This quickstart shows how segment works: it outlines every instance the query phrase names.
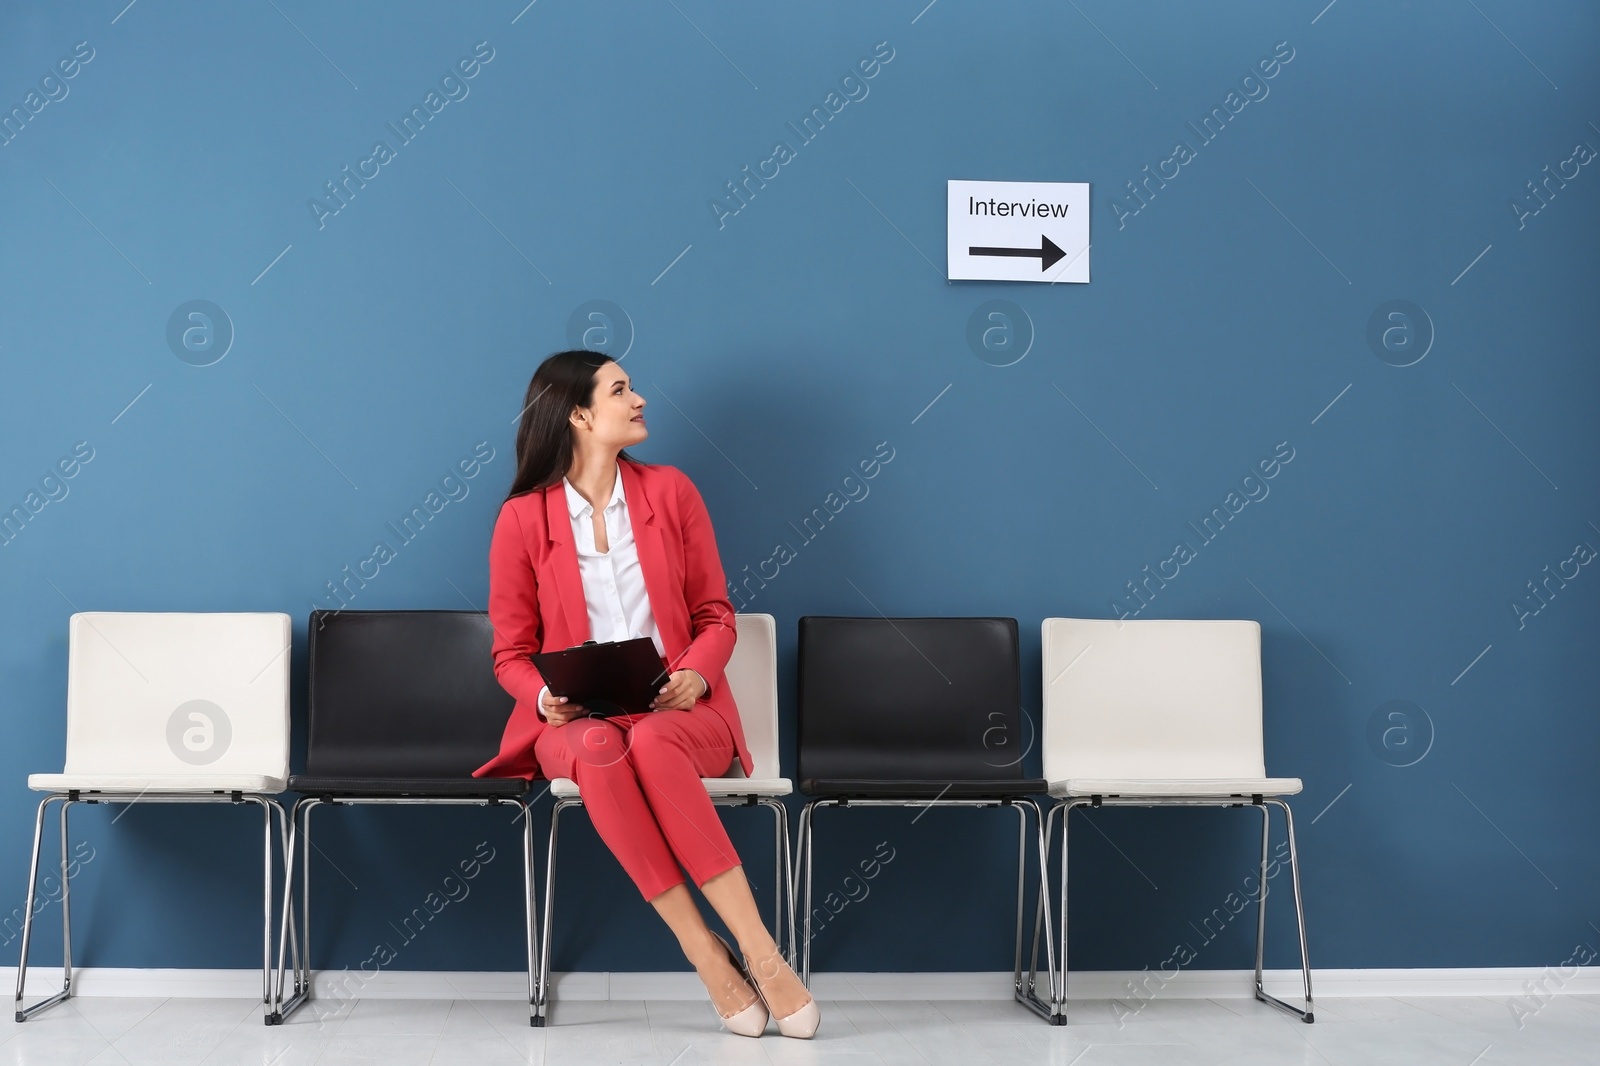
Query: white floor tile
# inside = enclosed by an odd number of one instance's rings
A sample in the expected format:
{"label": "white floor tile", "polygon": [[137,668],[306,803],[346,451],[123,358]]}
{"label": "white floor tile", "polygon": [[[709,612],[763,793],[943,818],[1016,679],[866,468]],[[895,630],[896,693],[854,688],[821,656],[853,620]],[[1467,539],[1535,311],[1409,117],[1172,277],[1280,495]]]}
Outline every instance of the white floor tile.
{"label": "white floor tile", "polygon": [[7,1066],[83,1066],[109,1047],[109,1043],[98,1037],[88,1037],[26,1029],[0,1044],[0,1064]]}
{"label": "white floor tile", "polygon": [[222,1039],[202,1062],[202,1066],[282,1066],[314,1066],[326,1048],[327,1040],[316,1032],[284,1026],[268,1027],[254,1021],[246,1021]]}
{"label": "white floor tile", "polygon": [[246,1021],[265,1029],[260,1006],[252,1002],[233,999],[175,999],[166,1000],[112,1041],[114,1052],[129,1066],[198,1066],[224,1038]]}
{"label": "white floor tile", "polygon": [[88,1030],[108,1041],[115,1040],[165,1003],[165,999],[105,998],[87,998],[79,997],[70,999],[35,1016],[25,1023],[16,1024],[19,1031],[57,1024],[68,1018],[75,1019],[87,1026]]}
{"label": "white floor tile", "polygon": [[355,1003],[343,1020],[337,1032],[338,1037],[383,1036],[412,1036],[429,1038],[430,1042],[439,1038],[453,1003],[446,1001],[381,1000],[362,1000]]}
{"label": "white floor tile", "polygon": [[317,1066],[419,1066],[428,1066],[435,1050],[436,1037],[360,1035],[356,1036],[333,1036],[327,1040],[323,1053],[317,1060]]}
{"label": "white floor tile", "polygon": [[498,1037],[488,1038],[477,1037],[459,1039],[441,1040],[428,1066],[526,1066],[543,1062],[543,1047],[518,1049],[509,1042]]}

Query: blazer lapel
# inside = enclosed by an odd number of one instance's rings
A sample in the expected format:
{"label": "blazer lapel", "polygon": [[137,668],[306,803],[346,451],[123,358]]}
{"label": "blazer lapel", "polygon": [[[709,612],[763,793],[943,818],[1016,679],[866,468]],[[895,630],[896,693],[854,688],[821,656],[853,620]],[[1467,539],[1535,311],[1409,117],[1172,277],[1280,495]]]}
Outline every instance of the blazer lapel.
{"label": "blazer lapel", "polygon": [[619,465],[641,570],[653,616],[657,624],[669,662],[688,647],[688,626],[681,594],[674,595],[674,589],[670,587],[668,566],[662,531],[657,516],[638,472],[630,462],[622,461]]}
{"label": "blazer lapel", "polygon": [[558,601],[571,639],[566,642],[568,646],[580,644],[591,637],[576,547],[572,537],[571,518],[568,511],[564,484],[560,482],[544,490],[548,538],[552,545],[549,557],[554,570]]}

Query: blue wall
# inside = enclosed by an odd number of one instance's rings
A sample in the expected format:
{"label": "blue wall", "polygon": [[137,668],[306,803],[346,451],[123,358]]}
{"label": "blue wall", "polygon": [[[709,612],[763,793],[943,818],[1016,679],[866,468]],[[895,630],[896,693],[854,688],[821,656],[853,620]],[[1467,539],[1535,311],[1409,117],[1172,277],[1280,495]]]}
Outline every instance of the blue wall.
{"label": "blue wall", "polygon": [[[1600,942],[1597,751],[1595,420],[1596,16],[1588,4],[1437,3],[1009,4],[480,3],[180,5],[101,0],[85,5],[8,5],[0,20],[0,106],[24,108],[0,147],[0,506],[55,495],[0,547],[0,668],[8,730],[0,755],[0,885],[20,911],[33,801],[24,776],[61,766],[68,614],[77,610],[286,611],[295,617],[297,717],[308,611],[481,441],[495,456],[349,605],[459,609],[485,602],[487,537],[512,471],[512,422],[531,371],[591,300],[611,303],[586,340],[621,351],[654,416],[642,458],[683,467],[705,493],[730,579],[792,545],[796,557],[742,606],[779,617],[785,731],[792,736],[795,619],[804,613],[1004,614],[1020,619],[1029,712],[1037,716],[1040,619],[1052,615],[1259,619],[1263,625],[1269,771],[1306,780],[1298,801],[1313,963],[1325,967],[1541,965]],[[990,811],[824,815],[819,892],[874,852],[894,857],[816,941],[819,969],[1008,969],[1011,822]],[[355,966],[477,846],[495,850],[471,891],[398,953],[398,969],[518,969],[521,960],[515,827],[484,811],[357,811],[323,816],[317,872],[318,964]],[[138,808],[76,815],[93,856],[75,879],[81,964],[250,967],[258,851],[242,812]],[[1154,968],[1187,941],[1202,968],[1248,965],[1246,921],[1211,945],[1197,928],[1249,874],[1256,820],[1238,813],[1106,811],[1075,821],[1074,967]],[[1093,284],[1013,285],[943,280],[946,179],[1092,182]],[[579,816],[567,830],[557,969],[663,969],[683,965],[673,942]],[[792,529],[880,445],[894,456],[811,544]],[[197,299],[219,307],[233,333],[189,349],[168,328]],[[754,881],[771,889],[762,817],[732,814]],[[741,203],[724,188],[782,141],[794,156]],[[382,141],[393,151],[341,205],[324,189]],[[809,144],[787,128],[833,93],[838,112]],[[969,325],[989,300],[1014,304],[986,348]],[[433,91],[437,109],[408,144],[389,128]],[[39,482],[79,442],[93,454],[68,481]],[[1283,907],[1268,964],[1294,964]],[[1170,579],[1143,603],[1127,587],[1163,566]],[[1209,543],[1189,527],[1216,508],[1229,519]],[[478,49],[471,79],[441,80]],[[877,52],[872,78],[841,81]]]}

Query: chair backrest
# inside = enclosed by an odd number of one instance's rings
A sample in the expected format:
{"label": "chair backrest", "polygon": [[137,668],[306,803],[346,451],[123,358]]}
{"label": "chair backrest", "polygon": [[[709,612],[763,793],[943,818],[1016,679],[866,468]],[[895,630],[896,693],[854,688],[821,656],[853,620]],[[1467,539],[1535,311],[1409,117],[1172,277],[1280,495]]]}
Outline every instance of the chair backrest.
{"label": "chair backrest", "polygon": [[152,776],[259,775],[281,780],[287,776],[289,736],[289,672],[292,631],[290,616],[278,613],[201,613],[81,612],[70,616],[65,773]]}
{"label": "chair backrest", "polygon": [[1259,623],[1253,620],[1138,620],[1047,618],[1042,622],[1044,774],[1047,779],[1204,779],[1264,777]]}
{"label": "chair backrest", "polygon": [[[736,615],[736,644],[723,674],[737,704],[745,738],[754,766],[752,777],[769,779],[779,777],[776,623],[773,615],[754,613]],[[726,777],[746,777],[736,756]]]}
{"label": "chair backrest", "polygon": [[974,617],[951,618],[931,617],[900,618],[807,616],[799,619],[798,770],[800,780],[961,781],[1022,779],[1023,733],[1017,622],[1012,618]]}
{"label": "chair backrest", "polygon": [[313,611],[310,622],[307,776],[371,778],[464,778],[496,755],[514,700],[498,683],[492,667],[493,630],[485,613],[466,611],[341,611]]}

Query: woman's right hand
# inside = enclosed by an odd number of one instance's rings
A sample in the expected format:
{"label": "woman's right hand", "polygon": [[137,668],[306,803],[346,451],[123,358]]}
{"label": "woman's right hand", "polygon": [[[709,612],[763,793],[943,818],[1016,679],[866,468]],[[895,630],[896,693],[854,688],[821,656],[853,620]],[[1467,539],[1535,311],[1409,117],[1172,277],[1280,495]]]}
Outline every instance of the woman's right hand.
{"label": "woman's right hand", "polygon": [[576,718],[586,715],[586,709],[580,704],[572,703],[565,697],[561,697],[547,691],[542,695],[541,710],[548,724],[559,727]]}

